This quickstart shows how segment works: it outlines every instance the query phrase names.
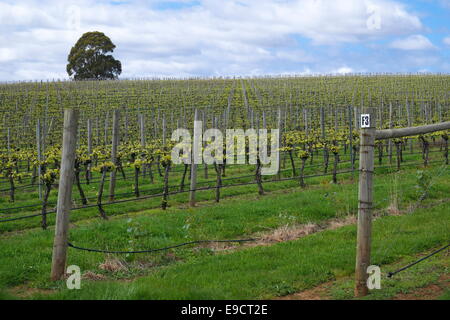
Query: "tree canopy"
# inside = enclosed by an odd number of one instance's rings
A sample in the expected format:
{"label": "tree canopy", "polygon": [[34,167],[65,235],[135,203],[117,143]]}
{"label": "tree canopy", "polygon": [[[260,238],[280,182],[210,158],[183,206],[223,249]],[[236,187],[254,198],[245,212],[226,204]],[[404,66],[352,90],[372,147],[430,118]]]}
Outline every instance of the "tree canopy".
{"label": "tree canopy", "polygon": [[94,32],[88,32],[82,35],[82,36],[72,48],[68,57],[68,62],[66,69],[69,76],[73,76],[75,80],[95,79],[99,80],[112,79],[117,79],[122,71],[121,62],[113,58],[113,56],[108,54],[113,52],[116,47],[112,42],[111,39],[101,32],[96,31]]}

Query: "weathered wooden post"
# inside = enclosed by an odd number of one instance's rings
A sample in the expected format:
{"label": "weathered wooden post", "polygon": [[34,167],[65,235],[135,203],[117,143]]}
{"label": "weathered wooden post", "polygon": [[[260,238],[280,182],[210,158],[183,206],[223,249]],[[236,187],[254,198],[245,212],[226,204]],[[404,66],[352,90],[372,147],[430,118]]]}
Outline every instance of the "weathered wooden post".
{"label": "weathered wooden post", "polygon": [[126,144],[127,143],[129,142],[128,133],[128,113],[126,109],[125,108],[124,117],[124,127],[123,140]]}
{"label": "weathered wooden post", "polygon": [[201,122],[197,121],[199,120],[198,110],[195,108],[194,121],[194,135],[192,144],[191,165],[191,179],[190,183],[189,206],[194,207],[196,202],[195,199],[195,193],[197,178],[197,169],[198,161],[201,160],[202,152],[202,132],[201,134],[202,129]]}
{"label": "weathered wooden post", "polygon": [[60,279],[64,276],[66,263],[68,234],[69,230],[69,216],[72,203],[72,188],[74,176],[74,165],[76,153],[77,130],[79,114],[79,111],[74,109],[66,109],[64,113],[64,122],[63,141],[60,178],[59,183],[55,234],[53,250],[51,276],[51,280],[55,281]]}
{"label": "weathered wooden post", "polygon": [[42,192],[41,173],[41,167],[42,169],[41,163],[42,159],[41,150],[41,130],[40,119],[37,119],[36,130],[36,138],[37,154],[38,168],[37,166],[38,182],[38,189],[39,199],[42,200]]}
{"label": "weathered wooden post", "polygon": [[[116,109],[113,114],[112,143],[111,161],[112,161],[114,165],[117,165],[117,155],[119,140],[119,118],[120,114],[118,109]],[[110,175],[109,194],[109,201],[114,201],[114,197],[116,181],[116,174],[117,170],[118,169],[114,168],[111,171]]]}
{"label": "weathered wooden post", "polygon": [[266,115],[264,109],[262,112],[262,118],[263,128],[265,129],[267,128]]}
{"label": "weathered wooden post", "polygon": [[371,237],[371,228],[372,218],[371,214],[372,200],[372,194],[374,162],[374,148],[375,140],[391,139],[418,135],[438,131],[450,129],[450,121],[441,123],[416,127],[412,127],[397,129],[389,129],[376,131],[374,127],[374,111],[370,109],[365,109],[361,116],[360,154],[359,203],[358,211],[356,264],[355,273],[355,296],[359,297],[367,295],[368,291],[367,282],[367,269],[370,265]]}
{"label": "weathered wooden post", "polygon": [[104,144],[106,147],[107,143],[107,134],[108,130],[109,114],[109,109],[106,114],[104,125]]}
{"label": "weathered wooden post", "polygon": [[[92,123],[91,119],[88,119],[87,122],[87,134],[88,152],[88,156],[91,157],[92,155],[93,148],[92,145]],[[87,175],[88,181],[92,178],[91,167],[92,167],[92,163],[89,163],[88,166]]]}
{"label": "weathered wooden post", "polygon": [[8,155],[12,154],[11,153],[10,133],[10,129],[8,126],[7,131],[7,145]]}
{"label": "weathered wooden post", "polygon": [[355,271],[356,282],[355,291],[355,296],[359,297],[367,295],[368,291],[367,282],[367,269],[370,265],[371,239],[371,235],[372,213],[371,214],[372,205],[374,158],[375,134],[376,134],[375,123],[375,113],[373,108],[366,108],[362,110],[360,118],[360,128],[361,126],[360,141],[359,176],[359,198],[358,211],[357,234],[356,266]]}
{"label": "weathered wooden post", "polygon": [[[282,134],[283,134],[281,118],[281,109],[282,108],[278,107],[278,111],[277,116],[278,114],[277,121],[277,128],[275,128],[279,130],[279,137],[278,141],[279,149],[283,148],[282,147]],[[280,156],[280,151],[278,150],[276,150],[278,159],[277,164],[278,165],[277,172],[277,179],[280,180],[281,178]]]}
{"label": "weathered wooden post", "polygon": [[321,133],[321,137],[324,143],[323,152],[323,161],[325,166],[324,167],[324,173],[327,173],[328,171],[328,160],[329,162],[328,148],[326,144],[325,143],[326,136],[325,119],[325,111],[323,106],[321,106],[320,109],[320,123]]}
{"label": "weathered wooden post", "polygon": [[[393,124],[392,120],[393,116],[393,107],[391,102],[389,105],[389,129],[391,129],[393,128]],[[388,143],[388,149],[389,163],[392,164],[392,140],[389,140]]]}
{"label": "weathered wooden post", "polygon": [[349,134],[349,144],[350,156],[352,175],[352,180],[354,177],[354,170],[355,168],[354,163],[355,165],[354,157],[355,155],[353,149],[353,137],[352,112],[353,108],[350,106],[348,106],[348,114]]}
{"label": "weathered wooden post", "polygon": [[308,111],[305,107],[303,110],[304,126],[304,130],[306,135],[308,135],[309,132],[308,127]]}
{"label": "weathered wooden post", "polygon": [[142,148],[143,147],[145,147],[145,123],[144,114],[139,114],[138,117],[140,133],[140,138]]}
{"label": "weathered wooden post", "polygon": [[166,122],[165,113],[163,113],[162,118],[162,139],[163,147],[167,146],[166,145]]}

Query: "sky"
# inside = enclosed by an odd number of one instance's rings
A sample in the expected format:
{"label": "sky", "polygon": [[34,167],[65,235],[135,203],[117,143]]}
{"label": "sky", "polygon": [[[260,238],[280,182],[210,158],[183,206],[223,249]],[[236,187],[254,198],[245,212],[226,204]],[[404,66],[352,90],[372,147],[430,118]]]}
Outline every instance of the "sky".
{"label": "sky", "polygon": [[112,55],[122,63],[122,78],[251,76],[365,73],[414,73],[419,72],[450,73],[450,0],[226,0],[171,0],[167,1],[97,0],[58,1],[54,0],[0,0],[0,81],[68,79],[66,71],[67,57],[70,50],[83,33],[90,31],[103,31],[117,47]]}

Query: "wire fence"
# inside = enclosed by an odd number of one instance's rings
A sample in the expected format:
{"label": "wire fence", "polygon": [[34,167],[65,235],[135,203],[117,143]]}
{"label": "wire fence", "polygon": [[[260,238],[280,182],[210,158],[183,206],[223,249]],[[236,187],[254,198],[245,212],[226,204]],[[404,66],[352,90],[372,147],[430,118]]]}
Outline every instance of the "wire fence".
{"label": "wire fence", "polygon": [[[259,183],[255,181],[249,181],[251,182],[236,183],[234,184],[209,186],[192,189],[188,189],[180,191],[169,191],[168,195],[170,196],[188,193],[192,191],[204,191],[245,186],[254,185]],[[123,203],[146,200],[153,198],[163,197],[165,193],[160,192],[156,193],[153,193],[138,197],[122,199],[101,203],[101,206],[108,206]],[[304,179],[308,179],[320,177],[333,176],[334,174],[339,175],[355,173],[355,170],[349,170],[339,171],[335,173],[330,172],[303,176]],[[28,215],[4,219],[0,219],[0,223],[10,222],[20,220],[38,217],[42,217],[43,213],[37,213]],[[264,180],[262,184],[299,180],[298,176],[294,177],[290,177],[268,180]],[[16,210],[41,207],[43,204],[37,204],[3,209],[1,210]],[[70,211],[80,210],[98,207],[100,204],[89,204],[84,206],[72,207]],[[416,166],[422,164],[421,162],[406,162],[401,164],[404,166]],[[227,180],[235,180],[253,177],[254,179],[255,175],[244,176],[227,178]],[[392,165],[384,165],[380,166],[376,166],[375,169],[381,169],[392,168]],[[144,194],[152,191],[161,191],[161,187],[140,192]],[[45,215],[54,214],[57,210],[50,210],[45,212]],[[431,164],[442,163],[442,161],[437,160],[433,160],[428,162]],[[179,185],[175,185],[170,188],[179,188]],[[203,183],[212,183],[217,181],[207,181]],[[135,194],[131,192],[129,193],[122,193],[126,195]],[[54,203],[52,204],[48,204],[48,206],[52,206],[57,205]],[[0,213],[4,215],[8,213]]]}
{"label": "wire fence", "polygon": [[[217,186],[210,186],[198,188],[190,190],[190,189],[179,191],[169,192],[168,195],[171,196],[179,194],[188,193],[192,191],[203,191],[219,189],[230,188],[252,185],[256,185],[258,182],[253,181],[249,182],[233,184]],[[122,203],[131,202],[149,199],[151,198],[162,197],[165,193],[159,193],[138,197],[118,200],[106,202],[101,204],[101,206],[108,206]],[[24,216],[5,219],[0,220],[0,223],[13,221],[25,219],[42,216],[42,212],[38,214],[28,215]],[[270,183],[274,183],[278,182],[298,180],[298,177],[288,177],[290,178],[285,178],[270,180],[265,180],[263,184]],[[70,211],[86,209],[89,208],[98,207],[98,204],[91,204],[83,206],[76,207],[72,207]],[[334,173],[327,173],[325,174],[305,175],[303,179],[308,179],[317,177],[332,176]],[[347,170],[345,171],[340,171],[336,173],[338,175],[346,174],[354,172],[351,170]],[[56,210],[49,210],[44,214],[52,214],[56,213]],[[36,205],[34,206],[23,206],[26,207],[36,207],[40,205]],[[250,176],[254,178],[254,175]],[[237,177],[237,179],[242,177]],[[21,207],[17,207],[16,209]]]}

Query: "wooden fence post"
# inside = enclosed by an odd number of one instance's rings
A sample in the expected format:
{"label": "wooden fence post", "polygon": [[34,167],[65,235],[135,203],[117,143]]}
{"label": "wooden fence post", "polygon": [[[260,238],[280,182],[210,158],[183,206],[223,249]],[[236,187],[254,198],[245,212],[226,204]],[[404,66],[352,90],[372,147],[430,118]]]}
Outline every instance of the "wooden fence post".
{"label": "wooden fence post", "polygon": [[124,116],[124,140],[127,144],[129,142],[128,131],[128,112],[126,108]]}
{"label": "wooden fence post", "polygon": [[352,114],[353,108],[350,106],[348,106],[347,111],[348,109],[348,114],[349,134],[349,146],[350,156],[352,175],[352,179],[354,178],[354,174],[355,166],[354,167],[355,162],[354,159],[355,155],[353,149],[353,127]]}
{"label": "wooden fence post", "polygon": [[163,113],[162,118],[162,139],[163,147],[167,146],[166,145],[166,122],[165,113]]}
{"label": "wooden fence post", "polygon": [[[91,119],[87,119],[87,134],[88,152],[88,156],[91,157],[92,155],[93,148],[92,145],[92,123]],[[88,166],[88,171],[87,173],[88,177],[86,178],[90,179],[92,178],[91,167],[92,167],[92,163],[89,163]]]}
{"label": "wooden fence post", "polygon": [[140,133],[140,138],[142,148],[143,147],[145,147],[145,125],[144,114],[139,114],[138,117]]}
{"label": "wooden fence post", "polygon": [[[277,126],[278,127],[274,128],[279,130],[279,137],[278,141],[279,149],[281,149],[282,145],[282,137],[283,133],[282,126],[281,113],[281,109],[282,108],[278,107],[277,118]],[[280,152],[279,150],[275,151],[278,152],[277,159],[278,157],[277,166],[278,164],[277,173],[277,177],[279,181],[281,179],[281,175],[280,156]]]}
{"label": "wooden fence post", "polygon": [[[392,103],[390,103],[389,106],[389,129],[392,129],[393,127],[392,118],[393,120],[393,110]],[[388,149],[389,163],[392,164],[392,142],[390,139],[388,142]]]}
{"label": "wooden fence post", "polygon": [[308,135],[309,131],[308,128],[308,112],[306,108],[303,109],[304,126],[304,130],[306,135]]}
{"label": "wooden fence post", "polygon": [[194,120],[194,135],[192,144],[191,165],[191,179],[190,183],[189,206],[194,207],[196,202],[195,199],[195,193],[197,178],[197,166],[198,164],[196,160],[201,156],[202,152],[202,137],[201,132],[202,128],[198,122],[199,118],[198,111],[199,110],[195,109]]}
{"label": "wooden fence post", "polygon": [[109,115],[109,109],[106,114],[104,126],[104,144],[106,147],[107,143],[107,133],[108,129]]}
{"label": "wooden fence post", "polygon": [[67,251],[67,244],[69,228],[69,216],[72,203],[72,188],[74,176],[74,165],[76,153],[77,130],[79,114],[79,111],[74,109],[66,109],[64,115],[64,121],[63,142],[61,164],[61,169],[59,183],[55,234],[53,250],[51,276],[51,280],[55,281],[60,279],[64,276],[66,263]]}
{"label": "wooden fence post", "polygon": [[[120,110],[116,109],[113,114],[112,143],[111,161],[112,161],[114,165],[117,165],[117,155],[119,140],[119,111]],[[114,197],[116,180],[116,174],[117,170],[118,169],[114,168],[111,171],[110,175],[109,194],[109,200],[110,202],[114,201]]]}
{"label": "wooden fence post", "polygon": [[375,140],[391,139],[429,133],[432,132],[450,129],[450,121],[441,123],[416,127],[412,127],[397,129],[375,130],[374,125],[374,117],[375,113],[373,109],[365,109],[361,116],[361,123],[362,125],[360,139],[360,157],[359,198],[357,232],[357,246],[355,276],[355,296],[359,297],[367,295],[368,291],[367,282],[367,269],[370,265],[371,237],[371,233],[372,215],[371,217],[372,202],[374,159],[374,148]]}
{"label": "wooden fence post", "polygon": [[12,154],[11,153],[10,133],[10,129],[8,126],[7,131],[7,145],[8,155]]}
{"label": "wooden fence post", "polygon": [[371,245],[372,203],[374,160],[374,151],[376,130],[375,127],[375,111],[371,108],[362,109],[360,122],[361,126],[360,140],[359,177],[359,202],[358,206],[357,239],[356,264],[355,273],[356,281],[355,296],[359,297],[367,295],[368,291],[367,283],[367,269],[370,265],[370,257]]}
{"label": "wooden fence post", "polygon": [[41,163],[42,159],[41,150],[41,130],[40,119],[37,119],[36,130],[36,137],[37,153],[37,157],[38,165],[37,169],[38,179],[38,189],[39,199],[42,200],[42,192],[41,173],[41,167],[42,169]]}

